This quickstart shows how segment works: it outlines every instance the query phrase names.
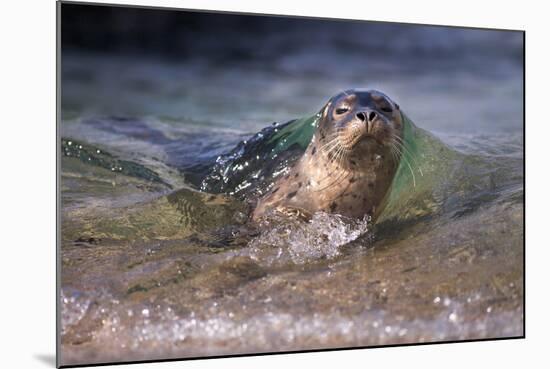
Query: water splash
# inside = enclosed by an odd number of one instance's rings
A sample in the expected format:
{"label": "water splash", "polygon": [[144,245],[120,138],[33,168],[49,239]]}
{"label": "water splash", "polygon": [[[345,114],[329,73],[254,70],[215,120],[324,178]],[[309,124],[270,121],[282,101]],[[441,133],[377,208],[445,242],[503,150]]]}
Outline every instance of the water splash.
{"label": "water splash", "polygon": [[228,153],[218,157],[209,174],[205,177],[200,185],[201,191],[211,193],[226,193],[241,199],[256,198],[263,195],[270,189],[277,178],[287,173],[292,165],[299,159],[311,140],[320,115],[315,115],[290,121],[283,124],[274,123],[247,139],[242,141],[232,150]]}
{"label": "water splash", "polygon": [[249,256],[258,261],[265,262],[270,265],[274,263],[288,263],[301,264],[324,258],[335,258],[341,254],[341,247],[353,241],[367,233],[370,220],[366,217],[360,220],[353,220],[339,215],[322,212],[316,212],[308,222],[276,216],[271,216],[261,224],[263,232],[249,243]]}

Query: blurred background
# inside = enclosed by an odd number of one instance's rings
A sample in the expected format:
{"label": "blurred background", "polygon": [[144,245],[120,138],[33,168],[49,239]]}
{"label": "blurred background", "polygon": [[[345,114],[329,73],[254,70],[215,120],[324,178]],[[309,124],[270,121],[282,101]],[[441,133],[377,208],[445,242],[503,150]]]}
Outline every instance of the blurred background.
{"label": "blurred background", "polygon": [[253,132],[275,121],[282,122],[316,113],[328,99],[341,90],[355,87],[379,89],[393,98],[418,125],[434,132],[470,134],[523,132],[523,32],[468,29],[358,21],[325,20],[253,15],[216,14],[196,12],[70,4],[62,4],[62,119],[67,121],[86,116],[110,115],[153,118],[183,124],[196,124]]}

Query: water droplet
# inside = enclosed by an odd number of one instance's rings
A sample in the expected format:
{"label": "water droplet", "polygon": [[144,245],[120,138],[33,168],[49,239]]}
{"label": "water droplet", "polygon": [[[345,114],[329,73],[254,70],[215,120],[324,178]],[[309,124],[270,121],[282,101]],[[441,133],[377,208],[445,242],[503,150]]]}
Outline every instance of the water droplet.
{"label": "water droplet", "polygon": [[457,319],[457,314],[453,312],[454,313],[449,314],[449,319],[451,322],[455,322]]}
{"label": "water droplet", "polygon": [[149,317],[149,310],[147,309],[143,309],[142,311],[142,315],[146,317]]}
{"label": "water droplet", "polygon": [[435,297],[433,301],[435,304],[439,304],[441,300],[439,296],[438,296],[436,297]]}

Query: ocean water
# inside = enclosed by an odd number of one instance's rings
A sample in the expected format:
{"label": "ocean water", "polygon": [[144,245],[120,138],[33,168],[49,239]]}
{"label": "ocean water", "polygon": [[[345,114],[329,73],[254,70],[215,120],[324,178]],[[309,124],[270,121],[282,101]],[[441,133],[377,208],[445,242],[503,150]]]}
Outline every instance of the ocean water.
{"label": "ocean water", "polygon": [[[265,35],[256,49],[259,57],[247,59],[214,59],[208,43],[198,45],[198,56],[166,59],[145,55],[103,53],[77,50],[64,51],[62,60],[61,163],[61,363],[66,364],[170,358],[518,336],[523,335],[523,194],[523,96],[521,35],[503,32],[480,32],[422,27],[413,32],[398,32],[385,24],[367,37],[359,25],[353,25],[345,35],[305,29],[290,40],[287,33]],[[426,148],[414,166],[415,184],[405,184],[377,224],[318,212],[308,223],[280,218],[252,227],[246,219],[248,202],[260,186],[250,179],[259,172],[271,182],[300,152],[284,152],[272,161],[247,162],[246,174],[231,190],[200,186],[218,159],[231,152],[241,159],[237,145],[262,155],[262,146],[250,146],[251,138],[267,126],[269,133],[291,120],[314,115],[333,94],[352,87],[379,89],[393,98],[412,121],[425,132],[419,142]],[[251,187],[230,196],[238,185],[251,182]],[[323,43],[308,42],[322,37]]]}

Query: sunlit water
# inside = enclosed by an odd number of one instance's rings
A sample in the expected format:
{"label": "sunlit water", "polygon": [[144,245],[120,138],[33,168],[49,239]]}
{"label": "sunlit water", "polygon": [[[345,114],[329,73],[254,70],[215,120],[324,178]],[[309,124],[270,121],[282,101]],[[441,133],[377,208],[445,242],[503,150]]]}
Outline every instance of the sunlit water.
{"label": "sunlit water", "polygon": [[[504,79],[518,66],[503,64],[488,73],[458,70],[456,76],[420,75],[404,70],[381,76],[385,63],[374,58],[366,69],[340,71],[329,78],[301,78],[292,59],[314,57],[306,54],[289,56],[280,69],[252,70],[245,77],[229,64],[223,70],[201,62],[181,68],[176,63],[109,58],[99,55],[68,55],[64,60],[61,180],[62,221],[61,226],[61,348],[63,364],[311,349],[514,336],[523,335],[523,153],[521,85],[516,78]],[[377,224],[317,212],[309,222],[276,217],[254,226],[247,221],[249,206],[300,155],[301,145],[288,146],[280,139],[270,141],[291,119],[313,116],[330,96],[343,88],[377,87],[396,99],[416,125],[434,133],[420,132],[417,163],[413,163],[414,185],[410,171],[404,171],[386,211]],[[213,88],[207,84],[213,73],[223,73],[224,83]],[[317,74],[329,73],[334,64],[319,64]],[[471,94],[478,96],[474,105],[469,103]],[[290,142],[301,142],[299,137],[291,135]]]}

